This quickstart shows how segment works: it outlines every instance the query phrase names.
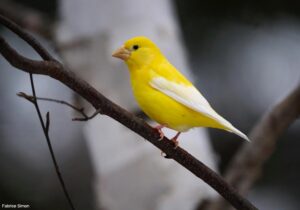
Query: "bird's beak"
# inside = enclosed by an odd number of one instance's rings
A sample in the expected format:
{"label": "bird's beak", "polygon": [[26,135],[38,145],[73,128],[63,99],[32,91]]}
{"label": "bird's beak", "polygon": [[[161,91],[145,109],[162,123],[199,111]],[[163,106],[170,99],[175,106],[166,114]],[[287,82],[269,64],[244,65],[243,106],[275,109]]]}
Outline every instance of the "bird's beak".
{"label": "bird's beak", "polygon": [[118,58],[119,58],[125,61],[130,57],[131,53],[130,51],[123,46],[121,47],[115,51],[113,52],[112,56]]}

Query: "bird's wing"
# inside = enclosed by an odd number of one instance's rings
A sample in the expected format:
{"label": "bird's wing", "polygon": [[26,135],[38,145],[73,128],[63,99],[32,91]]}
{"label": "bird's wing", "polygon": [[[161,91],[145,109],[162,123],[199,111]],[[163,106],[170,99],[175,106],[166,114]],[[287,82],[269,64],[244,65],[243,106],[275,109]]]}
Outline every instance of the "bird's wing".
{"label": "bird's wing", "polygon": [[213,110],[213,109],[199,91],[193,86],[189,86],[170,81],[169,81],[163,77],[155,77],[150,81],[150,85],[155,89],[161,92],[170,97],[176,101],[186,106],[191,109],[204,115],[216,121],[225,127],[228,131],[233,132],[238,135],[247,140],[249,140],[246,135],[238,130],[230,123]]}

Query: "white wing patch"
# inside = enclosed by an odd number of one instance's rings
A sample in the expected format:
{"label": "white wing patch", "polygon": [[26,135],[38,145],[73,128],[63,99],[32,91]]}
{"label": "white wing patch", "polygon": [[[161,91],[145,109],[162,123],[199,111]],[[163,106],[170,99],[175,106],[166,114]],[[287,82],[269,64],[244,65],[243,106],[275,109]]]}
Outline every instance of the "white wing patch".
{"label": "white wing patch", "polygon": [[232,132],[249,141],[247,136],[238,130],[230,123],[214,111],[207,101],[202,95],[196,88],[192,86],[188,86],[169,81],[162,77],[155,77],[150,81],[150,85],[154,88],[158,90],[180,103],[188,107],[193,110],[202,114],[210,118],[215,120],[226,127],[228,131]]}

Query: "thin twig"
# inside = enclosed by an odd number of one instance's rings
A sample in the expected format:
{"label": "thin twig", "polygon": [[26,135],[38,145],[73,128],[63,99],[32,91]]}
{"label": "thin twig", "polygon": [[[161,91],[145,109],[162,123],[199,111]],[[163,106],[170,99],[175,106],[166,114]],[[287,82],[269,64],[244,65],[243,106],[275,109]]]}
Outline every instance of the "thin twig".
{"label": "thin twig", "polygon": [[77,107],[68,102],[62,100],[50,98],[42,97],[35,97],[31,95],[29,95],[23,92],[19,92],[17,95],[20,97],[21,97],[25,98],[29,100],[33,100],[35,98],[37,100],[52,102],[62,104],[67,106],[73,109],[78,112],[84,116],[88,117],[85,113],[83,107]]}
{"label": "thin twig", "polygon": [[73,118],[72,121],[87,121],[92,119],[102,112],[101,108],[100,108],[94,112],[91,116],[85,116],[81,118],[77,117],[78,118]]}
{"label": "thin twig", "polygon": [[50,113],[49,110],[46,114],[46,124],[45,122],[46,126],[45,124],[46,132],[49,133],[50,123]]}
{"label": "thin twig", "polygon": [[24,98],[32,102],[33,102],[34,99],[39,100],[52,102],[62,104],[67,106],[80,113],[83,117],[79,118],[81,117],[72,118],[72,121],[87,121],[92,119],[95,117],[99,114],[101,114],[101,109],[96,110],[91,116],[88,116],[85,112],[83,107],[79,107],[81,108],[75,106],[70,103],[63,100],[53,99],[54,98],[39,97],[35,97],[27,94],[23,92],[19,92],[17,95],[20,97]]}
{"label": "thin twig", "polygon": [[29,72],[30,78],[30,82],[32,90],[32,93],[34,97],[32,100],[33,103],[37,112],[39,120],[43,130],[47,143],[55,169],[64,193],[70,206],[72,210],[75,210],[75,208],[68,192],[64,181],[59,168],[52,146],[49,135],[49,127],[50,123],[49,118],[49,112],[47,113],[46,118],[46,126],[43,120],[41,112],[39,108],[38,103],[36,99],[36,95],[34,83],[33,79],[33,75],[30,73]]}
{"label": "thin twig", "polygon": [[93,118],[98,114],[100,113],[100,109],[99,111],[94,111],[96,112],[91,115],[92,116],[88,116],[85,112],[83,107],[77,107],[68,102],[61,100],[51,98],[41,97],[35,97],[27,94],[23,92],[19,92],[17,95],[20,97],[24,98],[30,101],[33,101],[34,99],[39,100],[51,102],[62,104],[67,106],[71,108],[79,113],[84,117],[80,118],[74,118],[71,120],[76,121],[85,121],[89,120]]}
{"label": "thin twig", "polygon": [[[112,102],[83,80],[79,78],[72,72],[66,69],[62,64],[55,60],[45,61],[37,61],[29,59],[21,55],[17,52],[0,36],[0,52],[11,65],[24,71],[23,72],[47,75],[61,82],[73,90],[93,105],[96,110],[101,109],[101,114],[105,114],[109,116],[143,137],[162,151],[169,157],[176,161],[195,175],[200,178],[216,190],[236,208],[242,210],[253,210],[258,209],[246,199],[241,196],[236,190],[226,183],[224,179],[200,161],[195,158],[179,146],[175,151],[173,143],[169,139],[165,137],[159,142],[160,134],[153,128],[144,121],[130,113],[116,104]],[[10,28],[13,31],[22,37],[24,33],[20,27],[15,26]],[[31,37],[31,39],[25,39],[29,45],[33,45],[34,49],[37,47],[36,42],[31,42],[33,38],[25,32],[27,37]],[[0,16],[0,22],[4,25],[11,25],[10,21]],[[41,45],[38,45],[39,51],[43,52],[46,51]]]}

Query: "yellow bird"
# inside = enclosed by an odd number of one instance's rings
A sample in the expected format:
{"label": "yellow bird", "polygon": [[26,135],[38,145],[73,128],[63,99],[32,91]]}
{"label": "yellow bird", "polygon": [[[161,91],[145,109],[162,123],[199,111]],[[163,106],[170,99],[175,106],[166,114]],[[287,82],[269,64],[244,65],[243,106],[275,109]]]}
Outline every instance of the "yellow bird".
{"label": "yellow bird", "polygon": [[184,77],[165,57],[160,50],[148,37],[139,36],[130,39],[125,42],[123,46],[116,50],[112,55],[125,61],[128,66],[133,93],[141,109],[152,119],[161,124],[155,127],[163,138],[162,128],[167,127],[179,132],[171,139],[177,148],[178,144],[177,139],[181,132],[185,132],[194,127],[208,127],[226,130],[234,133],[246,140],[249,141],[248,137],[236,128],[216,112],[202,95],[189,80]]}

